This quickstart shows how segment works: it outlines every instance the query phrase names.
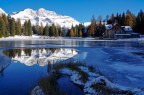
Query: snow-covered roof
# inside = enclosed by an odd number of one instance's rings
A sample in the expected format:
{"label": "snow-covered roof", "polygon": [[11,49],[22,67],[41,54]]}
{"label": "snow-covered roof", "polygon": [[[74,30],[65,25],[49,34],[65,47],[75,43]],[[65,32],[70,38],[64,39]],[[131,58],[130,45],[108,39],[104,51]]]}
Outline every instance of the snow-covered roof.
{"label": "snow-covered roof", "polygon": [[112,24],[106,24],[105,26],[106,30],[110,30],[112,28]]}
{"label": "snow-covered roof", "polygon": [[123,26],[121,27],[125,30],[123,31],[133,31],[131,27],[132,26]]}

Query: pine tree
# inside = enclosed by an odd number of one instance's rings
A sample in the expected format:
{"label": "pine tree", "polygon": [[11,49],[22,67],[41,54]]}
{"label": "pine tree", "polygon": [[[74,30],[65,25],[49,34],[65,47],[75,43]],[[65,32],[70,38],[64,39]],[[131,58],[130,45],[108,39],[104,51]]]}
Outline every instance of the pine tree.
{"label": "pine tree", "polygon": [[37,25],[35,26],[34,27],[33,25],[32,30],[34,34],[39,34],[39,26]]}
{"label": "pine tree", "polygon": [[6,32],[6,28],[4,20],[0,17],[0,29],[1,35],[2,37],[6,37],[5,32]]}
{"label": "pine tree", "polygon": [[47,23],[45,27],[44,26],[44,31],[43,32],[45,36],[49,36],[49,27]]}
{"label": "pine tree", "polygon": [[77,37],[77,32],[78,34],[76,27],[74,27],[73,30],[73,37]]}
{"label": "pine tree", "polygon": [[8,37],[9,35],[9,26],[8,17],[4,14],[2,14],[2,17],[4,21],[6,30],[5,31],[5,37]]}
{"label": "pine tree", "polygon": [[70,37],[74,37],[74,32],[72,28],[70,31]]}
{"label": "pine tree", "polygon": [[143,28],[144,24],[144,13],[141,9],[136,18],[136,21],[134,26],[134,30],[139,33],[142,34],[144,34],[144,26]]}
{"label": "pine tree", "polygon": [[124,26],[125,22],[125,13],[122,14],[121,25]]}
{"label": "pine tree", "polygon": [[28,36],[28,23],[29,22],[25,21],[23,27],[23,34],[26,36]]}
{"label": "pine tree", "polygon": [[41,25],[39,27],[39,34],[42,35],[43,35],[43,28],[44,30],[43,25],[41,22]]}
{"label": "pine tree", "polygon": [[11,18],[10,23],[10,27],[9,25],[10,29],[10,35],[13,36],[15,35],[15,19]]}
{"label": "pine tree", "polygon": [[51,36],[55,36],[55,26],[56,25],[52,24],[51,29]]}
{"label": "pine tree", "polygon": [[53,36],[58,37],[59,36],[59,32],[57,27],[55,27],[55,35]]}
{"label": "pine tree", "polygon": [[2,36],[2,32],[0,30],[0,38],[4,37]]}
{"label": "pine tree", "polygon": [[21,23],[19,18],[16,22],[16,26],[15,24],[16,28],[16,33],[14,34],[18,35],[21,35],[21,29],[22,31],[21,27]]}
{"label": "pine tree", "polygon": [[32,28],[31,21],[29,19],[27,27],[28,29],[28,36],[32,36]]}

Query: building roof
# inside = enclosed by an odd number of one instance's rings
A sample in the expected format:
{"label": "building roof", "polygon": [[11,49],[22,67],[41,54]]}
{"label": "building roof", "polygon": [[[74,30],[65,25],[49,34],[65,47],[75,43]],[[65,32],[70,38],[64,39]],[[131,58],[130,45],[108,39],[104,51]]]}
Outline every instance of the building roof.
{"label": "building roof", "polygon": [[132,26],[121,26],[124,30],[125,31],[133,31],[131,27]]}
{"label": "building roof", "polygon": [[106,30],[110,30],[113,26],[112,24],[106,24],[105,26]]}

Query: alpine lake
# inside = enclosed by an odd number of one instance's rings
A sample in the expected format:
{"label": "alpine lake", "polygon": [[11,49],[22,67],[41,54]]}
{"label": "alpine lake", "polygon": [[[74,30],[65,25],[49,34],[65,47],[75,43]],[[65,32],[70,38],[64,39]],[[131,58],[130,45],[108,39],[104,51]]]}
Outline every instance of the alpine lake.
{"label": "alpine lake", "polygon": [[[38,80],[43,77],[48,75],[50,71],[50,64],[58,64],[63,62],[76,61],[82,62],[87,65],[91,65],[97,69],[106,77],[111,80],[115,83],[125,86],[129,87],[144,88],[144,80],[143,82],[144,76],[144,40],[132,40],[134,39],[126,40],[112,40],[102,41],[84,38],[70,39],[66,39],[54,40],[16,40],[4,41],[0,41],[0,95],[30,95],[32,89],[38,85]],[[77,86],[72,83],[68,77],[63,77],[58,80],[59,87],[69,95],[84,95],[83,91]],[[52,57],[48,59],[50,55],[56,55]]]}

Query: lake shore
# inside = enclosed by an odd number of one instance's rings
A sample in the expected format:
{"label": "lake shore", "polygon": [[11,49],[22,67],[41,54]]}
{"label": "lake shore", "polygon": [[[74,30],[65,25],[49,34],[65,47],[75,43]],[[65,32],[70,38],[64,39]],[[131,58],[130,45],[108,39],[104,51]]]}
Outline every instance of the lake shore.
{"label": "lake shore", "polygon": [[54,41],[52,40],[56,41],[60,41],[59,40],[63,41],[68,40],[73,40],[76,41],[74,40],[79,41],[137,41],[142,40],[143,42],[144,38],[144,37],[138,38],[130,38],[116,39],[115,38],[107,39],[109,38],[99,39],[99,37],[94,38],[92,37],[83,37],[85,38],[79,37],[55,37],[41,36],[37,35],[27,36],[21,36],[15,35],[17,36],[12,36],[4,38],[5,37],[1,38],[0,37],[0,41],[25,41],[29,40],[27,41],[32,40],[39,40],[37,41],[41,40],[48,41]]}

